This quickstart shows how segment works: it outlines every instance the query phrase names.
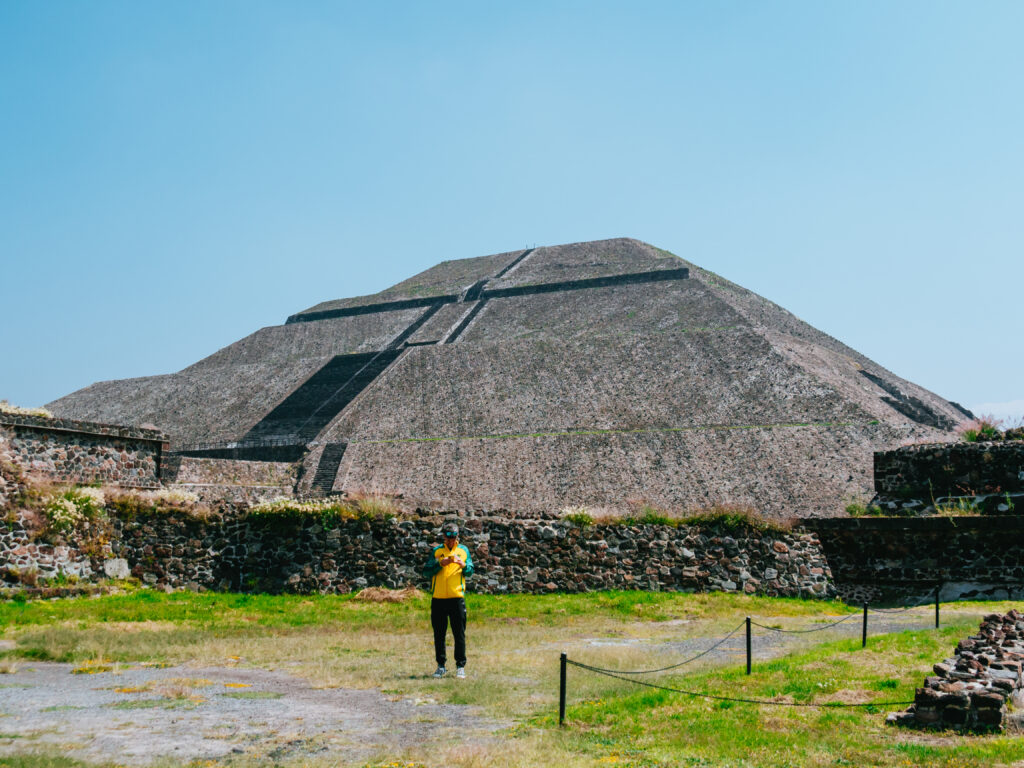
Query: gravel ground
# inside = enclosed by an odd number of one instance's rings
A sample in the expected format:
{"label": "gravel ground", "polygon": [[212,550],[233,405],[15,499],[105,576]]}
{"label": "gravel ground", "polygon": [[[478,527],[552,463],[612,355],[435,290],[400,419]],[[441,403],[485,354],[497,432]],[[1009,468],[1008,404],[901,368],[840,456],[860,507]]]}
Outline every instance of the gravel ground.
{"label": "gravel ground", "polygon": [[[492,738],[495,730],[510,725],[481,718],[471,708],[439,704],[431,700],[387,696],[375,690],[314,689],[306,681],[287,674],[253,669],[130,666],[94,674],[71,674],[74,665],[50,663],[26,663],[0,679],[0,754],[53,747],[77,759],[141,765],[163,758],[183,762],[237,755],[270,760],[314,756],[345,764],[362,763],[384,753],[392,755],[408,747],[425,747],[458,731],[460,742]],[[161,689],[175,695],[192,694],[198,699],[170,698]]]}

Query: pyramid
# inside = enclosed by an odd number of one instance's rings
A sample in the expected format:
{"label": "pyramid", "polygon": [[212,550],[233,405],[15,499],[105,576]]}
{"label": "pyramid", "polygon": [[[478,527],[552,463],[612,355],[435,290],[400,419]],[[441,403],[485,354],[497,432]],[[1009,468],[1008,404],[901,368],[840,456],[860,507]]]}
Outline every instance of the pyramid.
{"label": "pyramid", "polygon": [[774,517],[842,514],[846,503],[871,495],[872,452],[910,442],[947,440],[969,411],[905,380],[749,290],[639,240],[611,239],[446,261],[375,295],[327,301],[294,314],[282,325],[264,328],[177,373],[97,383],[47,405],[57,416],[126,424],[153,424],[171,434],[172,449],[186,455],[303,462],[304,491],[395,494],[423,508],[531,513],[583,506],[595,511],[619,511],[641,503],[668,509],[696,509],[718,504],[751,506]]}

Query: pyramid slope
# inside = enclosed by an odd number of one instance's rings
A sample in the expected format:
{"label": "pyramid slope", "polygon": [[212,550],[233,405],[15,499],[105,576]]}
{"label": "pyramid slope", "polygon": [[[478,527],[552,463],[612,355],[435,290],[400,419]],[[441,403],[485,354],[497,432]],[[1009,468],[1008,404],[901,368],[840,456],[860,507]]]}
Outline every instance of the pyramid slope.
{"label": "pyramid slope", "polygon": [[411,503],[466,509],[499,507],[528,511],[582,504],[620,510],[631,498],[674,507],[743,502],[775,515],[839,513],[850,498],[869,493],[871,453],[910,440],[945,440],[964,413],[951,402],[895,376],[859,353],[750,291],[644,242],[622,239],[536,248],[442,263],[376,295],[324,302],[290,317],[288,324],[262,329],[175,374],[96,384],[50,404],[57,415],[134,424],[152,423],[170,432],[175,444],[255,442],[267,436],[309,445],[305,477],[314,477],[325,443],[346,443],[332,489],[400,493]]}
{"label": "pyramid slope", "polygon": [[298,315],[367,305],[434,297],[461,293],[467,287],[498,272],[523,253],[523,250],[466,259],[445,261],[391,287],[376,294],[326,301],[301,311]]}
{"label": "pyramid slope", "polygon": [[155,423],[168,433],[174,446],[237,441],[294,390],[336,355],[374,351],[387,345],[421,314],[420,309],[399,311],[324,320],[314,324],[305,323],[264,328],[174,374],[97,383],[48,404],[51,411],[73,419],[89,413],[99,422],[131,424]]}

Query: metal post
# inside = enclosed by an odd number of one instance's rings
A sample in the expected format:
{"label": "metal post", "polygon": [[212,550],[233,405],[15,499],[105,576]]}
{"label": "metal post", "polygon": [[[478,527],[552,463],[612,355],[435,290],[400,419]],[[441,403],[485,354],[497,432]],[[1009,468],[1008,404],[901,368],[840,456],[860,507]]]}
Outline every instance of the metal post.
{"label": "metal post", "polygon": [[564,724],[566,708],[567,667],[567,655],[563,652],[560,656],[560,683],[559,706],[559,726]]}
{"label": "metal post", "polygon": [[940,625],[940,600],[941,582],[936,586],[935,599],[935,628],[938,629]]}
{"label": "metal post", "polygon": [[746,617],[746,674],[750,676],[752,668],[752,649],[751,626],[751,621],[750,617]]}
{"label": "metal post", "polygon": [[862,639],[862,647],[866,647],[867,636],[868,618],[868,604],[866,601],[863,606],[863,616]]}

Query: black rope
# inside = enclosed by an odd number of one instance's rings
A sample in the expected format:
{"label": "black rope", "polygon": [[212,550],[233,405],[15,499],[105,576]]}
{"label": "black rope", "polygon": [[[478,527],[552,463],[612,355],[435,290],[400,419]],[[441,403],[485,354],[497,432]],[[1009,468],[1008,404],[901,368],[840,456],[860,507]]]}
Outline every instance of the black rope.
{"label": "black rope", "polygon": [[808,629],[800,630],[788,630],[761,624],[752,620],[751,624],[766,630],[782,633],[791,634],[800,634],[816,632],[831,628],[850,620],[862,616],[858,612],[847,616],[835,622],[828,624]]}
{"label": "black rope", "polygon": [[658,669],[629,671],[631,670],[612,670],[594,667],[588,667],[586,668],[607,673],[636,675],[656,673],[677,668],[696,660],[708,654],[724,643],[729,639],[744,626],[745,622],[743,622],[716,643],[702,652],[686,660],[679,663]]}
{"label": "black rope", "polygon": [[616,679],[647,687],[690,696],[737,703],[812,708],[850,708],[904,706],[914,703],[914,701],[890,701],[855,704],[838,702],[821,704],[812,703],[786,702],[731,697],[691,691],[669,687],[621,676],[608,671],[597,668],[568,659],[565,660],[568,664]]}

